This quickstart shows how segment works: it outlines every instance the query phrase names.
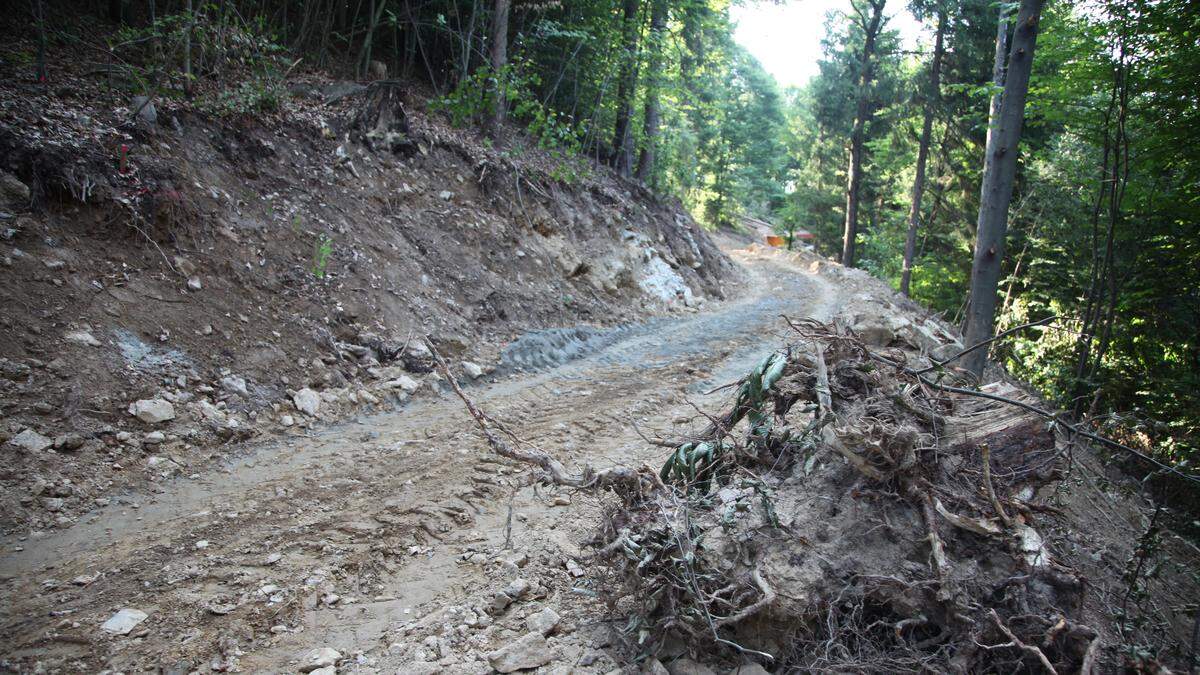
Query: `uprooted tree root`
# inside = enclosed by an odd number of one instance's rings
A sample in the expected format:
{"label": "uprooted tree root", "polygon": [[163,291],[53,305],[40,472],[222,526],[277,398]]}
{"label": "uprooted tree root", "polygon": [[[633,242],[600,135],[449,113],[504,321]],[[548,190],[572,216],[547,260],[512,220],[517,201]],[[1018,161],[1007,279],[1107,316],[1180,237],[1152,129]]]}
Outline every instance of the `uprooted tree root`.
{"label": "uprooted tree root", "polygon": [[1083,582],[1051,561],[1033,524],[1032,494],[1057,477],[1062,459],[1051,430],[1028,414],[997,415],[988,402],[949,392],[904,364],[913,355],[897,350],[875,355],[845,327],[807,321],[791,323],[795,341],[769,356],[741,381],[728,408],[710,416],[695,437],[655,442],[674,448],[661,470],[621,467],[572,475],[548,454],[524,444],[475,406],[436,358],[496,453],[540,467],[552,483],[613,493],[602,530],[593,540],[592,567],[602,578],[614,611],[628,617],[631,641],[646,655],[675,650],[681,644],[713,658],[756,659],[773,668],[828,671],[1091,672],[1100,651],[1098,633],[1078,622],[1083,596]]}

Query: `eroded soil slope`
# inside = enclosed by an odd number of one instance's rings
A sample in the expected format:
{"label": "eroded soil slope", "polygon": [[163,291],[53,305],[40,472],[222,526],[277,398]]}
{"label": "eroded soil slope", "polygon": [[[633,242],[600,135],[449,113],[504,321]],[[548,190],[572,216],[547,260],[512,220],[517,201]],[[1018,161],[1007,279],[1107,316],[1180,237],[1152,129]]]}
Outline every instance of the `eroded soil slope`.
{"label": "eroded soil slope", "polygon": [[424,99],[402,88],[390,90],[388,114],[404,123],[403,143],[373,143],[355,121],[379,90],[307,77],[294,83],[281,112],[255,119],[213,117],[181,102],[155,100],[155,121],[136,118],[129,100],[108,87],[102,75],[69,69],[73,59],[52,56],[54,86],[23,84],[15,60],[0,61],[0,176],[3,187],[0,287],[0,453],[0,526],[9,531],[65,527],[123,487],[190,473],[225,454],[229,443],[361,409],[387,409],[427,389],[435,378],[417,337],[427,334],[469,379],[493,368],[506,341],[529,329],[580,325],[613,326],[654,315],[688,312],[720,298],[737,282],[730,262],[682,209],[598,168],[526,147],[518,137],[502,152],[423,113]]}

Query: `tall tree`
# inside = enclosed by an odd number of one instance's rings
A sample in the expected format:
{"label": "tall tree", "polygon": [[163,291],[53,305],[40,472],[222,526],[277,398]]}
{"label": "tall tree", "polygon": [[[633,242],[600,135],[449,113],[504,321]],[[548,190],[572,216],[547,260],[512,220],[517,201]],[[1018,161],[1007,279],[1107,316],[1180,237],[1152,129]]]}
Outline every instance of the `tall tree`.
{"label": "tall tree", "polygon": [[[1012,40],[999,114],[990,130],[983,177],[975,247],[970,283],[970,305],[968,309],[965,337],[967,344],[976,344],[992,337],[997,291],[1004,251],[1008,220],[1008,211],[1014,187],[1018,150],[1041,13],[1045,0],[1021,0]],[[965,367],[977,376],[982,375],[988,350],[976,350],[965,357]]]}
{"label": "tall tree", "polygon": [[631,125],[635,92],[637,81],[637,48],[639,0],[624,0],[622,18],[622,52],[617,97],[617,113],[613,145],[613,167],[622,175],[628,177],[632,169],[633,147],[633,138]]}
{"label": "tall tree", "polygon": [[927,162],[934,115],[940,96],[940,73],[944,47],[944,34],[946,27],[946,11],[940,7],[937,14],[937,24],[934,51],[930,68],[929,86],[924,103],[924,114],[915,170],[915,175],[912,192],[900,285],[900,291],[904,296],[908,296],[916,244],[916,237],[921,217],[921,206],[925,184]]}
{"label": "tall tree", "polygon": [[489,130],[491,138],[496,142],[501,142],[503,135],[503,130],[506,114],[505,70],[507,63],[508,24],[510,8],[510,0],[495,0],[490,41],[490,56],[492,76],[494,107]]}
{"label": "tall tree", "polygon": [[668,9],[667,0],[651,0],[650,53],[646,83],[646,93],[643,134],[643,145],[638,161],[635,176],[643,182],[649,178],[654,168],[656,145],[658,141],[660,118],[660,90],[663,77],[661,71],[663,62],[664,36],[666,28]]}
{"label": "tall tree", "polygon": [[851,133],[846,195],[845,224],[841,264],[852,267],[855,263],[857,225],[863,169],[865,127],[872,112],[870,86],[873,79],[877,42],[884,23],[883,12],[886,0],[865,0],[866,8],[861,0],[852,0],[851,5],[862,33],[863,39],[855,97],[855,116]]}

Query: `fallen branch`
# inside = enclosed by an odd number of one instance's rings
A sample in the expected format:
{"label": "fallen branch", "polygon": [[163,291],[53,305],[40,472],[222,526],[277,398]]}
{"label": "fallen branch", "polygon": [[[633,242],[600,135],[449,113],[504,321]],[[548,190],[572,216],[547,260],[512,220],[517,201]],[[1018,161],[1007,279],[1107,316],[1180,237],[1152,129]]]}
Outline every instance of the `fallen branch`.
{"label": "fallen branch", "polygon": [[877,482],[883,482],[885,478],[881,471],[870,464],[861,456],[847,448],[834,431],[830,422],[834,419],[828,374],[828,370],[824,359],[823,348],[819,343],[814,342],[814,355],[815,373],[817,380],[815,388],[818,400],[819,410],[819,422],[821,429],[821,437],[824,443],[846,458],[857,470],[865,476]]}
{"label": "fallen branch", "polygon": [[553,483],[562,486],[579,488],[590,487],[624,487],[623,492],[642,492],[642,476],[638,470],[620,466],[598,471],[586,465],[580,475],[571,475],[561,463],[540,450],[512,447],[494,432],[488,418],[463,391],[456,379],[430,339],[425,337],[425,342],[434,357],[436,364],[477,424],[492,450],[501,456],[541,468]]}
{"label": "fallen branch", "polygon": [[987,443],[983,443],[981,449],[983,472],[986,490],[990,501],[994,509],[1006,528],[1011,526],[1011,522],[997,497],[995,492],[991,475],[990,462],[990,448]]}
{"label": "fallen branch", "polygon": [[998,645],[981,645],[988,650],[1006,647],[1015,647],[1036,657],[1047,672],[1053,675],[1058,675],[1057,671],[1040,648],[1025,643],[1015,636],[1007,626],[1002,621],[994,609],[990,609],[988,614],[995,624],[1010,642]]}
{"label": "fallen branch", "polygon": [[1028,328],[1047,324],[1057,319],[1057,315],[1053,315],[1042,319],[1011,328],[993,337],[977,343],[949,357],[939,361],[934,361],[930,366],[916,371],[912,371],[912,374],[919,375],[942,368],[947,364],[956,360],[984,346],[992,343],[1021,330]]}

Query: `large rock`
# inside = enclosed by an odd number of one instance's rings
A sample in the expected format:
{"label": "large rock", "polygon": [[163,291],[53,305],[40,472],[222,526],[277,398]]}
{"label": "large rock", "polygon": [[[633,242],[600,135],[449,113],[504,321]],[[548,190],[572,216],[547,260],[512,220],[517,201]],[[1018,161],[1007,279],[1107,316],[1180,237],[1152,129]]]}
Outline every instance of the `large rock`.
{"label": "large rock", "polygon": [[415,393],[420,387],[420,383],[407,375],[401,375],[395,379],[387,382],[383,385],[390,388],[398,388],[406,393],[411,394]]}
{"label": "large rock", "polygon": [[124,608],[119,611],[101,625],[101,629],[107,632],[119,635],[126,635],[135,627],[147,618],[148,614],[138,609]]}
{"label": "large rock", "polygon": [[29,452],[40,452],[53,444],[53,441],[31,429],[25,429],[7,442],[12,445]]}
{"label": "large rock", "polygon": [[293,403],[297,410],[311,416],[315,416],[319,410],[321,401],[320,396],[310,388],[305,388],[298,391],[293,394]]}
{"label": "large rock", "polygon": [[477,364],[465,360],[462,364],[463,371],[470,379],[474,380],[480,378],[484,373],[483,368]]}
{"label": "large rock", "polygon": [[155,424],[174,419],[176,415],[171,403],[162,399],[145,399],[136,401],[129,406],[129,413],[147,424]]}
{"label": "large rock", "polygon": [[515,671],[536,668],[546,664],[553,660],[554,656],[545,637],[539,632],[534,631],[487,655],[488,661],[492,668],[501,673],[510,673]]}
{"label": "large rock", "polygon": [[325,668],[335,666],[336,662],[341,658],[341,654],[337,650],[327,647],[314,649],[303,655],[300,660],[301,664],[299,668],[301,673],[310,673]]}

